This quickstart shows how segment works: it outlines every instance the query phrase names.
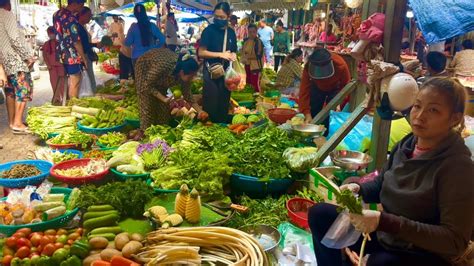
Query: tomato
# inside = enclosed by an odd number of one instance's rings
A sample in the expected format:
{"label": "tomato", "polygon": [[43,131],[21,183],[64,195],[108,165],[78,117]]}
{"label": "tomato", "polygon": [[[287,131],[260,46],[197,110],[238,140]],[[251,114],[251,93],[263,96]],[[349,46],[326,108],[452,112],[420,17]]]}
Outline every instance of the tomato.
{"label": "tomato", "polygon": [[32,230],[29,228],[23,228],[18,230],[17,229],[17,233],[22,233],[26,236],[25,237],[31,234]]}
{"label": "tomato", "polygon": [[67,244],[70,245],[72,245],[74,242],[74,240],[70,239],[68,241],[67,239]]}
{"label": "tomato", "polygon": [[76,234],[77,233],[82,236],[84,229],[83,228],[79,228],[76,230]]}
{"label": "tomato", "polygon": [[42,232],[33,232],[27,237],[29,238],[33,237],[35,235],[43,236],[45,234]]}
{"label": "tomato", "polygon": [[21,238],[17,240],[17,247],[19,248],[24,246],[31,247],[31,243],[28,239],[24,238]]}
{"label": "tomato", "polygon": [[49,236],[43,236],[40,241],[40,243],[43,247],[47,245],[47,244],[54,243],[54,239],[53,241]]}
{"label": "tomato", "polygon": [[66,235],[62,235],[60,236],[56,239],[57,244],[58,243],[66,244],[65,243],[67,242],[68,238]]}
{"label": "tomato", "polygon": [[30,255],[31,263],[33,265],[38,265],[38,263],[40,259],[40,255],[36,253],[34,253]]}
{"label": "tomato", "polygon": [[65,244],[63,248],[69,250],[71,246],[69,244]]}
{"label": "tomato", "polygon": [[22,232],[20,232],[18,231],[11,236],[18,238],[23,238],[27,236]]}
{"label": "tomato", "polygon": [[42,250],[43,250],[43,246],[41,245],[40,245],[36,247],[36,252],[41,254]]}
{"label": "tomato", "polygon": [[5,245],[4,247],[3,245],[3,254],[4,256],[9,255],[14,255],[14,250],[10,248]]}
{"label": "tomato", "polygon": [[48,244],[43,248],[43,249],[41,253],[41,255],[52,256],[52,255],[56,249],[55,248],[54,244],[50,244],[52,243]]}
{"label": "tomato", "polygon": [[39,245],[42,238],[42,236],[38,234],[33,234],[30,239],[32,246],[36,246],[35,247]]}
{"label": "tomato", "polygon": [[22,259],[28,257],[30,254],[30,248],[26,246],[22,246],[22,247],[18,249],[15,255],[15,257],[18,257]]}
{"label": "tomato", "polygon": [[69,235],[68,238],[70,240],[75,240],[81,237],[80,236],[78,233],[73,233]]}
{"label": "tomato", "polygon": [[52,229],[49,229],[45,231],[45,235],[56,235],[56,230]]}
{"label": "tomato", "polygon": [[67,235],[67,230],[63,229],[58,229],[56,234],[59,236],[62,235]]}
{"label": "tomato", "polygon": [[11,255],[7,255],[3,257],[2,261],[2,265],[9,266],[11,261],[13,258],[13,256]]}
{"label": "tomato", "polygon": [[11,248],[15,248],[17,243],[17,238],[13,236],[8,238],[7,237],[6,244],[7,246]]}
{"label": "tomato", "polygon": [[64,246],[64,244],[62,243],[55,243],[54,245],[56,249],[63,248]]}

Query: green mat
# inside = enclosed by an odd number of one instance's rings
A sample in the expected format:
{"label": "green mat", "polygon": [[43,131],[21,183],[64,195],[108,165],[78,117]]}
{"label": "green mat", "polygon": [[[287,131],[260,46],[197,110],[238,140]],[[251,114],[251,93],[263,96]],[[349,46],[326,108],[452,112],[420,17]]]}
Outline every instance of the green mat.
{"label": "green mat", "polygon": [[124,232],[127,232],[131,234],[136,233],[138,233],[144,236],[148,233],[152,231],[153,231],[153,229],[149,221],[147,220],[140,220],[129,218],[128,218],[118,223],[120,227]]}
{"label": "green mat", "polygon": [[[201,219],[199,224],[191,224],[185,221],[183,223],[181,226],[187,227],[198,226],[207,226],[210,224],[218,222],[226,218],[219,214],[204,206],[201,206]],[[169,214],[174,213],[174,209],[176,193],[167,193],[154,197],[145,207],[145,209],[158,205],[166,208]],[[230,210],[226,213],[230,214]]]}

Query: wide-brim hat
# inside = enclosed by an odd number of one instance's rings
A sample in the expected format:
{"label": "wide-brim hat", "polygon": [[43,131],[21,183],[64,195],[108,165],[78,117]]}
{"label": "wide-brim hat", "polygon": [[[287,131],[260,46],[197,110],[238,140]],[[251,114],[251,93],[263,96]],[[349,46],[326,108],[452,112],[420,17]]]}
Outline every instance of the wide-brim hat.
{"label": "wide-brim hat", "polygon": [[335,72],[333,61],[330,53],[327,49],[323,48],[316,48],[313,52],[309,58],[309,69],[308,69],[310,77],[314,79],[324,79],[329,78],[333,76]]}

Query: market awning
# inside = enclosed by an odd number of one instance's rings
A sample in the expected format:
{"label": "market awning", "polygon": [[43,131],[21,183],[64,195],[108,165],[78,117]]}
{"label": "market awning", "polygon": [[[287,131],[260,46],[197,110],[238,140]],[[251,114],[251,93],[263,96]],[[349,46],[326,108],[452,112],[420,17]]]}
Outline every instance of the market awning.
{"label": "market awning", "polygon": [[233,10],[239,11],[240,10],[247,10],[256,11],[260,10],[279,9],[301,9],[309,7],[309,1],[305,0],[229,0],[230,4],[233,6]]}
{"label": "market awning", "polygon": [[453,37],[461,35],[474,30],[474,0],[468,0],[447,1],[443,0],[410,0],[410,5],[417,20],[418,27],[420,28],[427,43],[435,43]]}

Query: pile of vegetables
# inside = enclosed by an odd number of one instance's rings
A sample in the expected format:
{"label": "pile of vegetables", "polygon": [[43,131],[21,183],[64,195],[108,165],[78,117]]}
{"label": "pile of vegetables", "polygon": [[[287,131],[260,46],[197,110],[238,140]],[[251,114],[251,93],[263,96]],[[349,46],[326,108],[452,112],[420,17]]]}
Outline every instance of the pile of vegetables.
{"label": "pile of vegetables", "polygon": [[114,147],[118,147],[119,146],[127,140],[127,138],[125,134],[118,132],[109,132],[109,133],[102,135],[98,138],[98,143],[108,148]]}
{"label": "pile of vegetables", "polygon": [[[101,97],[96,96],[94,97],[74,98],[73,98],[68,101],[68,106],[76,106],[93,108],[107,110],[113,110],[120,105],[120,102],[115,101]],[[89,114],[92,115],[96,115],[94,114]]]}
{"label": "pile of vegetables", "polygon": [[283,156],[287,164],[291,170],[297,172],[302,173],[306,173],[310,169],[318,165],[319,159],[317,156],[318,149],[314,147],[307,147],[295,148],[291,147],[284,150]]}
{"label": "pile of vegetables", "polygon": [[74,153],[69,152],[66,150],[63,152],[57,150],[53,150],[48,148],[40,148],[34,152],[36,158],[40,160],[43,160],[51,162],[54,164],[57,164],[61,162],[76,159],[80,156],[79,155]]}
{"label": "pile of vegetables", "polygon": [[142,144],[138,145],[137,149],[137,153],[143,161],[144,166],[145,170],[149,171],[155,169],[157,169],[163,165],[167,157],[171,153],[171,149],[165,141],[158,139],[150,143]]}
{"label": "pile of vegetables", "polygon": [[52,138],[48,141],[51,144],[62,145],[71,144],[80,145],[83,147],[81,148],[86,148],[89,144],[93,142],[93,139],[91,135],[82,132],[78,130],[74,130],[70,131],[64,132]]}
{"label": "pile of vegetables", "polygon": [[89,161],[87,165],[83,166],[76,166],[71,168],[65,169],[56,169],[54,170],[55,174],[65,177],[75,178],[84,177],[95,175],[103,172],[108,169],[107,168],[106,161],[101,159],[93,159]]}
{"label": "pile of vegetables", "polygon": [[121,145],[117,150],[112,152],[112,156],[107,162],[107,166],[112,168],[115,167],[119,172],[127,174],[142,174],[146,173],[143,159],[137,154],[137,149],[140,143],[135,141],[131,141]]}
{"label": "pile of vegetables", "polygon": [[105,62],[102,62],[101,66],[104,72],[110,74],[114,75],[118,75],[120,74],[120,70],[116,64],[111,64],[107,62],[103,61]]}
{"label": "pile of vegetables", "polygon": [[121,101],[120,105],[121,107],[117,110],[120,110],[125,113],[125,117],[131,119],[139,119],[139,118],[138,97],[135,90],[130,90],[125,94],[125,98]]}
{"label": "pile of vegetables", "polygon": [[153,197],[153,189],[144,182],[139,180],[128,180],[124,182],[112,182],[101,186],[97,186],[89,184],[81,187],[81,193],[78,200],[78,206],[83,209],[87,209],[89,206],[96,205],[102,205],[107,204],[111,206],[120,213],[121,217],[140,218],[145,210],[144,207],[147,202]]}
{"label": "pile of vegetables", "polygon": [[41,172],[36,166],[27,164],[15,164],[8,170],[0,172],[0,178],[12,179],[25,178],[41,175]]}
{"label": "pile of vegetables", "polygon": [[83,158],[98,159],[102,159],[107,160],[111,158],[113,150],[100,150],[94,149],[89,151],[83,152]]}
{"label": "pile of vegetables", "polygon": [[203,79],[195,79],[191,82],[190,86],[191,92],[193,94],[200,94],[202,93],[203,85]]}
{"label": "pile of vegetables", "polygon": [[54,106],[47,104],[42,106],[36,107],[32,107],[28,110],[28,114],[26,120],[30,130],[39,136],[43,139],[47,139],[49,133],[60,133],[70,131],[75,129],[76,123],[76,118],[71,115],[71,107]]}
{"label": "pile of vegetables", "polygon": [[125,115],[124,113],[117,112],[113,110],[103,111],[105,110],[100,110],[96,116],[87,115],[83,115],[83,119],[80,121],[81,125],[92,128],[108,128],[116,126],[121,125],[124,123]]}
{"label": "pile of vegetables", "polygon": [[95,230],[107,231],[110,232],[114,230],[118,233],[114,238],[110,239],[110,236],[115,235],[112,233],[106,233],[110,234],[109,239],[103,236],[90,234],[89,237],[88,245],[90,249],[96,251],[84,259],[84,265],[119,265],[136,266],[140,265],[131,259],[133,255],[137,254],[139,250],[144,246],[140,243],[145,239],[142,235],[134,233],[133,235],[126,232],[121,232],[120,227],[105,227],[103,228],[94,229],[91,233]]}
{"label": "pile of vegetables", "polygon": [[262,73],[263,76],[262,79],[266,78],[267,79],[272,82],[274,82],[276,81],[277,73],[271,68],[263,68]]}

